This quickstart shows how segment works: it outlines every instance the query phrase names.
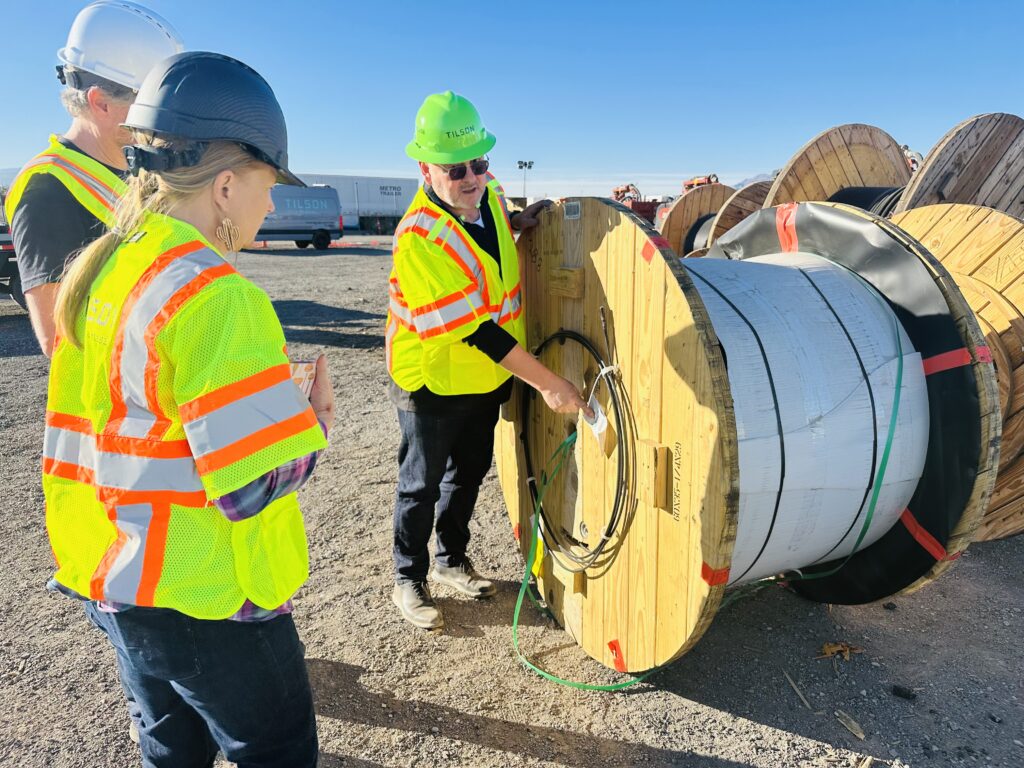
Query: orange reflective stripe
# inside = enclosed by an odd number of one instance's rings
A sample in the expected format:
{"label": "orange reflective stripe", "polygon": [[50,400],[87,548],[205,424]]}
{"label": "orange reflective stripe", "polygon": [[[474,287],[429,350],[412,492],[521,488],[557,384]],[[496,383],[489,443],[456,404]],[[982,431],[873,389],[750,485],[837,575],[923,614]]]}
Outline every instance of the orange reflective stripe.
{"label": "orange reflective stripe", "polygon": [[263,449],[302,432],[318,424],[317,420],[312,410],[308,410],[284,421],[267,426],[236,442],[196,459],[196,464],[200,474],[205,475],[223,468],[231,464],[251,456]]}
{"label": "orange reflective stripe", "polygon": [[151,504],[152,513],[148,528],[141,576],[136,596],[136,604],[142,606],[150,606],[154,605],[155,590],[161,576],[165,555],[170,513],[170,502],[157,502]]}
{"label": "orange reflective stripe", "polygon": [[235,271],[231,265],[226,263],[204,270],[192,280],[172,295],[163,308],[146,329],[145,340],[148,354],[144,377],[147,402],[149,409],[155,416],[155,422],[147,434],[148,439],[156,439],[161,438],[171,424],[171,420],[164,414],[159,404],[158,391],[158,381],[160,362],[155,342],[156,337],[164,328],[180,307],[205,287],[218,278]]}
{"label": "orange reflective stripe", "polygon": [[482,309],[477,311],[472,311],[455,320],[445,324],[445,325],[432,328],[422,332],[417,332],[420,337],[424,339],[433,337],[444,333],[448,333],[472,321],[481,315],[487,313]]}
{"label": "orange reflective stripe", "polygon": [[45,457],[43,459],[43,473],[51,476],[74,481],[89,485],[94,485],[94,473],[88,468],[66,462],[59,461]]}
{"label": "orange reflective stripe", "polygon": [[67,157],[66,156],[53,153],[43,153],[37,157],[51,157],[59,160],[72,166],[104,188],[116,195],[116,193],[113,188],[101,179]]}
{"label": "orange reflective stripe", "polygon": [[171,459],[176,458],[186,458],[192,455],[188,440],[181,440],[165,441],[114,435],[96,435],[96,444],[99,451],[110,453],[124,454],[138,457]]}
{"label": "orange reflective stripe", "polygon": [[84,434],[94,434],[92,422],[85,418],[59,412],[51,411],[47,411],[45,421],[47,425]]}
{"label": "orange reflective stripe", "polygon": [[142,491],[99,486],[96,488],[97,498],[105,504],[153,504],[164,503],[197,508],[201,508],[213,506],[211,502],[204,491],[189,492],[179,491]]}
{"label": "orange reflective stripe", "polygon": [[188,423],[217,409],[255,393],[261,391],[291,378],[290,365],[282,364],[265,370],[234,383],[222,387],[179,406],[179,413],[184,424]]}
{"label": "orange reflective stripe", "polygon": [[426,305],[421,306],[411,310],[413,316],[419,316],[442,308],[465,298],[465,291],[460,289],[460,290]]}
{"label": "orange reflective stripe", "polygon": [[[461,228],[453,219],[448,226],[456,235],[475,260],[483,285],[479,286],[481,289],[485,304],[489,306],[490,302],[487,285],[486,272],[475,248],[468,241],[462,231],[460,231]],[[447,252],[450,246],[445,241],[443,244]],[[454,249],[448,252],[452,255],[455,255]],[[474,283],[478,282],[474,278]]]}
{"label": "orange reflective stripe", "polygon": [[110,417],[104,431],[108,434],[117,434],[127,412],[122,393],[121,361],[124,344],[125,321],[135,304],[159,273],[171,262],[177,258],[206,247],[201,241],[195,240],[172,248],[157,258],[145,271],[129,294],[122,309],[112,357],[113,362],[110,381],[110,393],[112,405]]}
{"label": "orange reflective stripe", "polygon": [[[99,202],[106,209],[112,212],[114,208],[112,204],[98,192],[87,182],[68,169],[56,164],[52,164],[77,182],[78,186],[86,191]],[[61,157],[62,161],[74,166],[101,185],[110,190],[113,195],[118,196],[109,187],[74,164]]]}

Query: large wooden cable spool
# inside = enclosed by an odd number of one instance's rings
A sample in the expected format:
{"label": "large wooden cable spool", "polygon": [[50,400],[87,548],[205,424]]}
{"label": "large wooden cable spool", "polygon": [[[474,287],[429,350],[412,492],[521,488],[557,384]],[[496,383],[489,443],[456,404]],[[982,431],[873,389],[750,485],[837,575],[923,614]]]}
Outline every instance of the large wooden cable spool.
{"label": "large wooden cable spool", "polygon": [[912,178],[895,209],[897,213],[937,203],[960,203],[984,206],[1008,213],[1019,218],[1024,217],[1024,119],[1012,114],[992,113],[974,116],[954,127],[936,144]]}
{"label": "large wooden cable spool", "polygon": [[998,477],[990,504],[976,536],[977,540],[988,540],[1024,532],[1024,365],[1024,262],[1024,223],[1005,213],[980,206],[960,204],[942,204],[922,207],[894,215],[893,222],[923,244],[948,270],[979,320],[995,365],[999,386],[1000,408],[1003,420],[1002,439]]}
{"label": "large wooden cable spool", "polygon": [[893,188],[905,186],[910,179],[910,170],[900,145],[886,132],[876,127],[863,124],[849,124],[831,128],[815,137],[798,151],[776,176],[762,206],[768,208],[784,203],[810,201],[827,201],[843,191],[852,188]]}
{"label": "large wooden cable spool", "polygon": [[[681,262],[653,230],[623,207],[601,199],[571,199],[553,206],[520,241],[528,344],[532,349],[562,329],[580,333],[614,361],[629,415],[598,441],[581,422],[551,413],[540,401],[517,396],[504,408],[497,439],[498,471],[513,527],[525,553],[534,509],[527,463],[536,474],[570,431],[580,429],[573,459],[551,483],[544,499],[546,530],[556,544],[544,547],[537,583],[555,617],[592,657],[619,671],[641,671],[677,658],[700,638],[715,614],[730,574],[742,503],[736,399],[750,394],[732,391],[723,345],[688,264],[707,266],[699,280],[707,282],[708,259]],[[853,555],[835,577],[821,578],[803,593],[830,602],[863,602],[922,585],[941,573],[968,543],[991,489],[999,425],[996,385],[991,366],[971,358],[967,364],[928,380],[930,432],[923,472],[910,506],[915,511]],[[844,260],[880,293],[923,356],[951,346],[974,353],[982,337],[965,302],[940,266],[912,239],[868,214],[830,206],[799,205],[787,210],[794,244],[799,237],[801,258]],[[743,260],[785,250],[775,211],[759,211],[720,239],[708,255]],[[626,512],[596,566],[576,574],[560,559],[566,550],[597,551],[607,522],[608,506],[620,487],[619,458],[632,454]],[[577,343],[547,343],[540,355],[545,365],[590,390],[599,366]],[[925,297],[930,334],[914,321],[908,297]],[[942,440],[942,422],[959,420],[969,434],[966,440]],[[895,281],[856,259],[900,264]],[[597,399],[609,411],[608,387],[597,387]],[[950,413],[951,402],[971,401],[975,406]],[[529,463],[519,436],[529,434]],[[873,257],[878,249],[894,252],[884,261]]]}
{"label": "large wooden cable spool", "polygon": [[[707,247],[710,243],[707,236],[703,237],[704,242],[695,242],[700,226],[710,222],[736,190],[726,185],[716,182],[698,186],[683,194],[674,201],[663,218],[659,218],[657,223],[658,229],[674,252],[685,256],[693,251]],[[693,244],[686,248],[688,238]]]}
{"label": "large wooden cable spool", "polygon": [[759,181],[746,185],[735,192],[721,207],[715,217],[707,245],[711,245],[727,232],[753,213],[762,208],[763,204],[772,185],[771,181]]}

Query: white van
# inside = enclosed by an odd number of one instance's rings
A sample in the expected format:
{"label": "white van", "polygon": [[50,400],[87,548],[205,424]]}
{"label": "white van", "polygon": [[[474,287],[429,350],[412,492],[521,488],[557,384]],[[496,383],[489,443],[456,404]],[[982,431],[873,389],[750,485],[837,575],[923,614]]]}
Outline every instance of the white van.
{"label": "white van", "polygon": [[327,249],[332,241],[342,237],[344,223],[336,190],[330,186],[320,185],[301,187],[286,185],[277,185],[271,190],[275,211],[266,217],[256,237],[255,241],[277,241],[294,240],[298,248],[305,248],[312,244],[318,250]]}

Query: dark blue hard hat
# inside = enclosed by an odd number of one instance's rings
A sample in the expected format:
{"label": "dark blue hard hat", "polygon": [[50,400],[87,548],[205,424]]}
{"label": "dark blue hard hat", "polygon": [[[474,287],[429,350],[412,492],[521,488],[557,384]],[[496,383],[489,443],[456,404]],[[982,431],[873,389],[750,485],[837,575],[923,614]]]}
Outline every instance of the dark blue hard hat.
{"label": "dark blue hard hat", "polygon": [[208,141],[229,141],[241,144],[256,157],[278,169],[280,183],[305,186],[288,168],[287,131],[283,112],[270,86],[256,71],[236,59],[217,53],[193,51],[176,54],[161,61],[147,75],[123,125],[129,128],[146,131],[165,138],[182,139],[194,143],[192,149],[168,151],[147,147],[125,147],[130,170],[136,173],[139,168],[158,170],[197,164]]}

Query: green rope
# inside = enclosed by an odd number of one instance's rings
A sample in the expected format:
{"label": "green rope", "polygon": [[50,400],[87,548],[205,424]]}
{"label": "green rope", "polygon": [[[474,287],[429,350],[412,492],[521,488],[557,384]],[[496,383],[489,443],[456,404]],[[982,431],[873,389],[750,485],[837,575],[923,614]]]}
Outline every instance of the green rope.
{"label": "green rope", "polygon": [[[541,607],[529,589],[529,581],[536,557],[539,535],[540,507],[546,491],[569,455],[578,433],[573,432],[557,448],[542,473],[538,483],[537,498],[535,502],[530,544],[522,581],[517,599],[513,618],[512,631],[513,646],[520,662],[529,670],[548,680],[574,689],[611,692],[621,690],[641,682],[659,668],[655,668],[634,679],[618,683],[604,685],[583,683],[563,679],[534,664],[525,656],[520,647],[518,633],[521,610],[525,595],[529,595],[534,604],[550,616],[550,611]],[[549,475],[546,468],[554,464]]]}

